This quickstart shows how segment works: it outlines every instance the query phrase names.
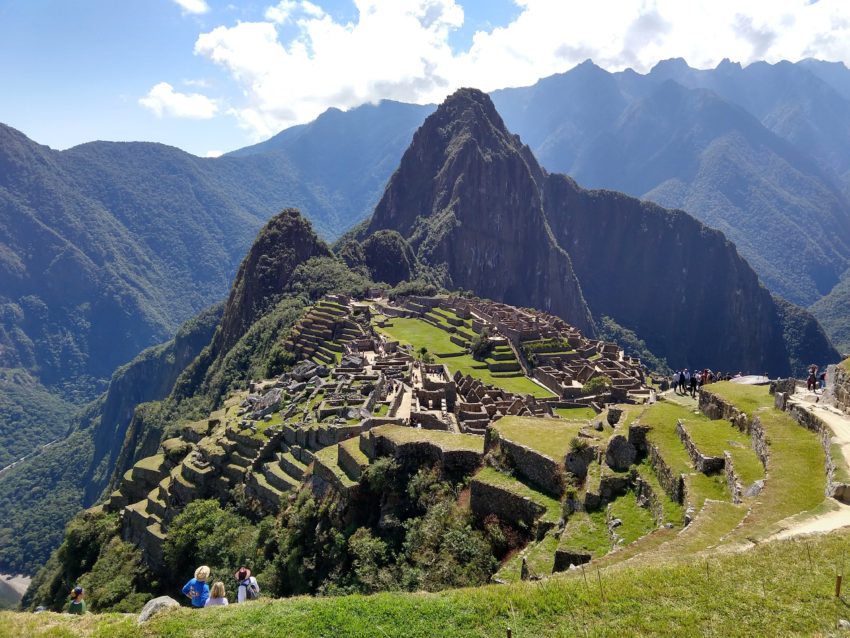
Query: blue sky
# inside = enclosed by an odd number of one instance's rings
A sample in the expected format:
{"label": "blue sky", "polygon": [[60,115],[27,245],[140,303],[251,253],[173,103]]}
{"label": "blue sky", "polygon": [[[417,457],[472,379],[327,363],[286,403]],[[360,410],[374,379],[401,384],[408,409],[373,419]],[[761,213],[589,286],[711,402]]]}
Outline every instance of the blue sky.
{"label": "blue sky", "polygon": [[746,3],[723,0],[584,0],[273,0],[242,2],[199,0],[0,0],[0,66],[4,87],[0,97],[0,120],[44,144],[60,149],[95,139],[158,141],[201,155],[231,150],[264,139],[286,127],[310,120],[329,107],[348,108],[385,98],[423,103],[438,101],[459,86],[476,86],[485,90],[531,84],[539,78],[567,70],[588,57],[614,71],[628,66],[645,73],[657,60],[681,55],[696,67],[715,66],[724,56],[740,61],[816,58],[850,61],[850,4],[840,0],[780,0]]}

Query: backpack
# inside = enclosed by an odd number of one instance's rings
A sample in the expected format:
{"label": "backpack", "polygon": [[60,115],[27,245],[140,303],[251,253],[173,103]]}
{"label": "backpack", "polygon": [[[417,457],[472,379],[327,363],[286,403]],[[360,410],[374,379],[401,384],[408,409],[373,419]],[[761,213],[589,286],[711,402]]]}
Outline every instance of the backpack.
{"label": "backpack", "polygon": [[259,590],[257,586],[251,582],[250,577],[240,584],[245,587],[246,600],[255,600],[259,598]]}

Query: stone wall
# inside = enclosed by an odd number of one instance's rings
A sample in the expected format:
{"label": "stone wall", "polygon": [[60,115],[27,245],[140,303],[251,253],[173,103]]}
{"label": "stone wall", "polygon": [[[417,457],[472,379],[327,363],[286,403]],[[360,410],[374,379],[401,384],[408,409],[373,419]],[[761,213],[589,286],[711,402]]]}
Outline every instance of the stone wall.
{"label": "stone wall", "polygon": [[767,469],[769,458],[769,448],[764,430],[759,417],[755,416],[751,423],[750,431],[752,443],[752,447],[765,469]]}
{"label": "stone wall", "polygon": [[693,462],[696,469],[704,474],[711,474],[719,472],[723,470],[725,461],[724,457],[709,456],[702,453],[693,441],[682,420],[677,420],[676,432]]}
{"label": "stone wall", "polygon": [[684,500],[684,480],[682,475],[675,474],[662,457],[656,445],[647,442],[647,452],[649,461],[662,487],[671,499],[681,504]]}
{"label": "stone wall", "polygon": [[726,481],[732,497],[732,501],[734,504],[738,504],[742,502],[743,487],[735,471],[732,457],[728,451],[724,451],[724,458],[725,460],[724,469]]}
{"label": "stone wall", "polygon": [[656,490],[636,472],[633,475],[633,484],[636,497],[639,501],[643,500],[648,508],[652,513],[657,525],[661,525],[664,521],[664,513],[663,502],[660,494],[656,494]]}
{"label": "stone wall", "polygon": [[728,420],[740,430],[746,434],[750,434],[750,422],[746,415],[735,406],[716,395],[705,388],[699,390],[699,410],[710,419],[723,419]]}
{"label": "stone wall", "polygon": [[828,378],[831,377],[831,389],[835,405],[846,414],[850,415],[850,372],[846,369],[842,363],[834,366],[829,366],[828,373]]}
{"label": "stone wall", "polygon": [[516,494],[506,489],[473,479],[470,484],[470,506],[474,516],[481,520],[485,519],[489,514],[495,514],[501,520],[522,523],[529,529],[533,529],[537,520],[545,513],[545,508],[528,498]]}
{"label": "stone wall", "polygon": [[376,435],[372,431],[369,438],[374,439],[371,448],[375,456],[391,456],[403,464],[408,464],[414,467],[437,464],[441,469],[443,476],[456,477],[465,476],[471,474],[480,466],[483,454],[479,452],[467,450],[446,450],[431,441],[416,441],[397,443],[388,437]]}
{"label": "stone wall", "polygon": [[518,474],[530,481],[541,489],[556,497],[560,497],[564,490],[564,466],[557,461],[537,451],[504,438],[500,438],[498,444],[502,453],[516,470]]}

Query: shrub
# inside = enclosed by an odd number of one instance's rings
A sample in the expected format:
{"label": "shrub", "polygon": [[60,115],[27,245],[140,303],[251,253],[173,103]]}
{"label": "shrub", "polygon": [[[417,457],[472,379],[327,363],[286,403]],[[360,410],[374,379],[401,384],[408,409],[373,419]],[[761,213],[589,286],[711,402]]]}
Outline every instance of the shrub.
{"label": "shrub", "polygon": [[496,344],[489,338],[489,334],[486,328],[470,342],[470,351],[474,359],[481,361],[485,359],[491,355]]}
{"label": "shrub", "polygon": [[582,386],[582,394],[586,395],[606,393],[612,386],[612,382],[610,378],[604,375],[600,375],[593,378]]}
{"label": "shrub", "polygon": [[570,441],[569,447],[572,452],[579,453],[587,449],[589,445],[587,441],[581,437],[575,436]]}

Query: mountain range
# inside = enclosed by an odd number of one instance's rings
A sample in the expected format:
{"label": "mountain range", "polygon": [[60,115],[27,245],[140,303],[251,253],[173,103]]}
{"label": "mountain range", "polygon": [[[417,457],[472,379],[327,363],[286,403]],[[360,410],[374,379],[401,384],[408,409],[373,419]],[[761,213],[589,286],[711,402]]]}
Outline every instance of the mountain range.
{"label": "mountain range", "polygon": [[[316,288],[313,274],[359,286],[373,279],[391,285],[420,276],[439,285],[557,314],[592,334],[604,318],[638,335],[652,352],[672,364],[787,374],[838,356],[809,314],[770,293],[758,280],[783,296],[814,305],[836,335],[847,329],[839,314],[847,266],[846,197],[839,145],[830,145],[827,133],[798,147],[806,110],[778,122],[778,98],[757,100],[762,119],[706,83],[705,76],[675,62],[658,66],[648,75],[608,73],[588,63],[527,88],[497,92],[491,100],[476,90],[461,90],[439,108],[386,102],[345,112],[330,110],[311,124],[289,129],[270,140],[217,159],[200,159],[164,145],[96,142],[60,152],[36,144],[15,130],[0,126],[0,365],[18,384],[78,404],[108,390],[76,419],[64,444],[1,476],[0,565],[26,571],[56,543],[61,525],[76,508],[95,502],[122,468],[157,441],[177,408],[202,396],[202,413],[239,374],[253,370],[245,352],[259,347],[269,361],[276,331],[293,320],[299,305],[275,305],[280,295]],[[297,219],[265,229],[246,259],[226,305],[188,322],[173,342],[148,350],[106,382],[113,370],[150,344],[164,340],[183,321],[223,297],[242,255],[272,210],[298,204],[320,234],[331,240],[361,221],[346,237],[353,274]],[[35,434],[15,448],[14,459],[67,430],[72,405],[38,401],[28,406]],[[813,70],[837,83],[842,71],[812,63],[766,67],[806,77],[832,101],[848,99]],[[606,190],[586,190],[570,177],[547,171],[563,161],[585,187],[609,178],[616,187],[675,205],[681,196],[695,217]],[[26,493],[27,518],[11,516],[22,505],[12,495]],[[710,225],[746,238],[738,248]],[[796,82],[785,102],[792,102],[809,84]],[[171,394],[181,400],[173,404],[142,405]],[[714,73],[743,73],[747,70],[722,64]],[[48,418],[57,425],[48,433],[35,428]]]}

